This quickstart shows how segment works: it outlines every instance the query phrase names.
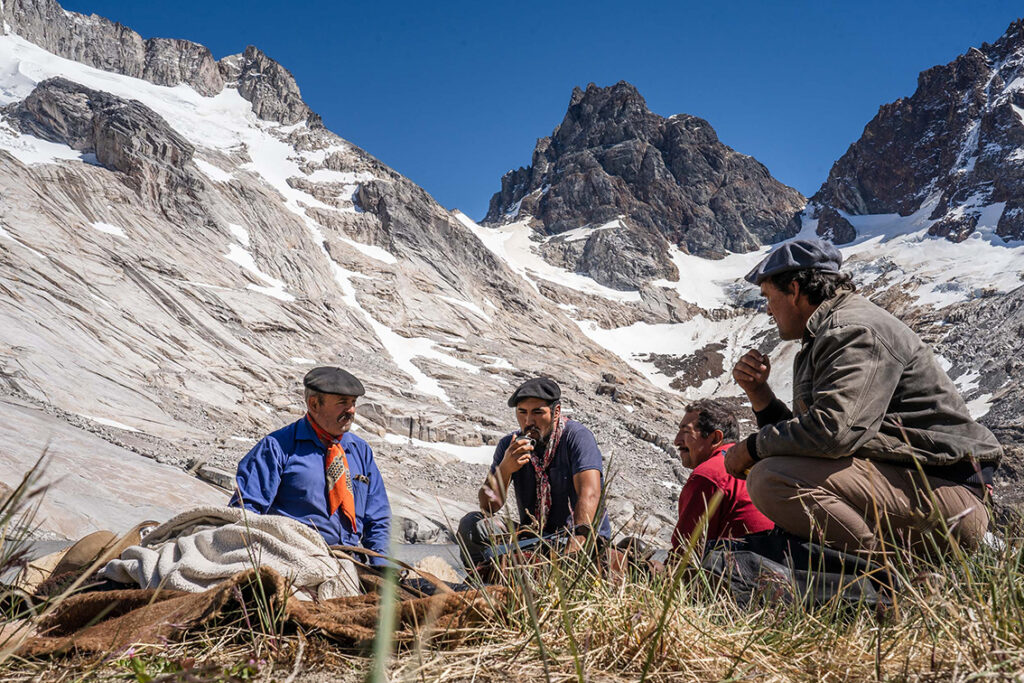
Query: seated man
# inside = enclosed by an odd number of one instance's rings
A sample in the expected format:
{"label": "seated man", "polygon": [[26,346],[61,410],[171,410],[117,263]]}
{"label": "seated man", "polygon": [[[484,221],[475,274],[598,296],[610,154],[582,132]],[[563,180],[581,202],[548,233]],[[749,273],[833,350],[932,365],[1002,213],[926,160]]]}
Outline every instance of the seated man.
{"label": "seated man", "polygon": [[758,351],[748,351],[735,366],[734,378],[745,391],[756,414],[759,431],[730,450],[725,457],[727,472],[746,479],[753,504],[784,530],[806,539],[815,536],[831,546],[850,551],[877,551],[889,540],[925,551],[946,550],[950,539],[972,549],[983,539],[989,521],[984,499],[1002,450],[990,431],[973,420],[955,387],[922,340],[901,321],[854,292],[850,277],[839,272],[842,256],[832,245],[815,240],[798,240],[780,246],[747,275],[747,280],[759,286],[782,339],[801,340],[802,346],[794,361],[792,411],[776,398],[768,384],[770,361]]}
{"label": "seated man", "polygon": [[482,561],[484,552],[489,546],[491,533],[503,531],[490,517],[504,506],[510,481],[515,491],[521,526],[533,525],[544,537],[566,529],[571,535],[569,551],[581,549],[588,537],[595,533],[606,541],[612,536],[607,515],[603,516],[597,529],[592,528],[601,497],[602,485],[602,456],[592,432],[578,422],[561,416],[560,388],[552,379],[536,378],[526,381],[515,390],[507,404],[515,409],[520,429],[505,436],[497,445],[489,474],[477,495],[481,511],[468,514],[461,520],[457,534],[467,566],[474,566]]}
{"label": "seated man", "polygon": [[[727,405],[719,401],[705,399],[687,406],[674,442],[679,450],[682,464],[693,471],[680,493],[678,521],[672,536],[672,554],[683,553],[688,546],[691,536],[707,516],[705,537],[709,541],[722,538],[732,539],[772,529],[775,525],[759,511],[750,500],[745,482],[730,475],[725,471],[724,454],[738,440],[739,428],[735,415]],[[717,494],[722,497],[713,512],[708,516],[708,505]],[[703,550],[704,543],[699,543],[694,547],[699,552]]]}
{"label": "seated man", "polygon": [[[263,438],[239,463],[236,477],[238,489],[228,505],[241,506],[256,513],[285,515],[315,528],[329,545],[360,546],[385,555],[389,549],[391,510],[382,478],[368,443],[349,431],[353,422],[357,397],[366,393],[361,382],[345,370],[331,367],[319,367],[310,371],[304,378],[307,413],[303,418]],[[384,559],[369,557],[370,564],[383,565]]]}

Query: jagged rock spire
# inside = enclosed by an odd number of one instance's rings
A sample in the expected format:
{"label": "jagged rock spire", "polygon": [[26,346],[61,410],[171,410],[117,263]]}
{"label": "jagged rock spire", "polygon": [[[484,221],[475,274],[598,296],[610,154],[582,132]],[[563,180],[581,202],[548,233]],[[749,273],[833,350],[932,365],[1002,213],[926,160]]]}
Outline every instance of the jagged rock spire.
{"label": "jagged rock spire", "polygon": [[[668,242],[702,256],[720,255],[726,251],[748,251],[795,234],[800,228],[798,214],[805,202],[800,193],[775,180],[763,165],[721,143],[709,122],[683,113],[667,119],[651,112],[635,86],[621,81],[607,88],[593,85],[573,91],[565,118],[549,137],[538,140],[530,166],[509,172],[502,180],[502,189],[492,197],[486,222],[493,224],[530,217],[538,231],[549,236],[587,225],[600,225],[622,218],[624,229],[613,248],[601,251],[643,254],[642,262],[626,257],[615,264],[587,265],[582,253],[572,260],[574,267],[612,286],[629,289],[655,277],[676,278],[675,269],[665,255]],[[631,273],[623,278],[609,277],[614,272]],[[602,234],[592,239],[605,242],[609,235]]]}

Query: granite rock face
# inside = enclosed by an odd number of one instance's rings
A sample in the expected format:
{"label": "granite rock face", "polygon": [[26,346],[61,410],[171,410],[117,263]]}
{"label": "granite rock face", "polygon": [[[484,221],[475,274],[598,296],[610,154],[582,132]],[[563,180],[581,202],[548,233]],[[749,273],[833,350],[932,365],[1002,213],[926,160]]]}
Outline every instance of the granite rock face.
{"label": "granite rock face", "polygon": [[[722,144],[708,122],[685,114],[664,118],[649,111],[642,96],[632,85],[624,82],[605,88],[590,84],[586,90],[574,89],[565,118],[550,136],[538,141],[530,166],[509,172],[502,180],[501,190],[492,197],[485,223],[498,224],[529,218],[539,233],[547,237],[585,226],[597,227],[618,220],[635,235],[593,233],[594,248],[584,250],[589,258],[578,261],[576,269],[613,288],[634,289],[653,278],[674,279],[677,274],[667,254],[670,243],[699,256],[716,257],[727,251],[742,252],[795,235],[800,227],[798,214],[806,202],[799,192],[776,181],[761,163]],[[622,253],[610,253],[610,241],[626,247]]]}
{"label": "granite rock face", "polygon": [[53,78],[42,82],[24,100],[9,107],[6,118],[18,130],[52,142],[64,144],[78,151],[94,154],[98,164],[122,174],[127,184],[140,192],[147,192],[153,196],[172,196],[175,192],[194,193],[197,184],[187,168],[193,157],[194,147],[179,134],[159,115],[141,102],[126,100],[108,93],[92,90],[63,78]]}
{"label": "granite rock face", "polygon": [[161,85],[173,86],[182,83],[192,86],[199,93],[209,96],[219,93],[224,85],[217,63],[208,49],[191,41],[157,38],[146,40],[127,27],[95,15],[87,16],[65,10],[54,0],[9,0],[3,6],[3,18],[15,33],[57,55],[98,68],[146,80]]}
{"label": "granite rock face", "polygon": [[253,110],[259,118],[288,125],[311,119],[319,121],[302,99],[299,89],[291,73],[254,46],[248,46],[240,59],[222,60],[221,72],[229,82],[234,82],[240,94],[252,104]]}
{"label": "granite rock face", "polygon": [[130,28],[96,15],[87,16],[65,10],[54,0],[8,0],[0,10],[0,14],[11,32],[57,55],[101,69],[167,86],[187,84],[204,96],[218,95],[230,82],[252,105],[253,110],[260,119],[288,124],[309,120],[312,125],[320,120],[302,100],[298,87],[290,72],[255,47],[249,46],[242,54],[229,56],[217,62],[206,47],[187,40],[160,38],[144,39]]}
{"label": "granite rock face", "polygon": [[921,72],[914,95],[883,106],[865,128],[863,134],[833,166],[826,181],[812,199],[815,204],[855,215],[897,213],[904,217],[923,210],[934,223],[929,232],[958,243],[973,233],[985,208],[999,212],[996,234],[1007,240],[1024,240],[1024,221],[1020,218],[1024,197],[1024,121],[1021,116],[1024,99],[1024,21],[1017,20],[996,43],[973,48],[950,63]]}

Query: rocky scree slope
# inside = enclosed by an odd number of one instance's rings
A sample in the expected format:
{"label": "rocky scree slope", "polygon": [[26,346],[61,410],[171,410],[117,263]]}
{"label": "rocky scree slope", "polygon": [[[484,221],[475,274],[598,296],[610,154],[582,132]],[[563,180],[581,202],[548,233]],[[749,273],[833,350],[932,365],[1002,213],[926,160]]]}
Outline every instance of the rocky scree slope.
{"label": "rocky scree slope", "polygon": [[507,173],[502,179],[501,190],[492,197],[485,223],[494,225],[527,219],[540,236],[556,236],[584,226],[601,226],[617,220],[619,225],[594,232],[584,240],[552,240],[545,251],[549,259],[615,289],[635,289],[654,279],[674,280],[679,276],[668,251],[670,243],[700,257],[721,257],[726,251],[747,252],[792,236],[800,229],[798,214],[806,202],[800,193],[778,182],[758,160],[737,152],[720,142],[708,121],[682,113],[666,119],[649,111],[639,91],[624,81],[610,87],[590,86],[573,91],[565,118],[552,134],[537,141],[530,166]]}
{"label": "rocky scree slope", "polygon": [[[7,34],[0,37],[4,86],[0,155],[0,408],[32,406],[115,444],[224,483],[255,438],[301,415],[300,378],[315,362],[347,366],[368,385],[357,428],[375,447],[407,540],[444,539],[447,522],[475,505],[475,491],[494,443],[513,423],[504,401],[512,387],[529,374],[548,373],[562,382],[572,414],[593,427],[607,455],[621,469],[611,501],[638,500],[629,517],[616,520],[667,535],[681,472],[666,451],[675,403],[615,355],[588,339],[556,304],[543,297],[488,249],[464,221],[441,208],[424,190],[326,129],[303,102],[291,74],[254,48],[216,62],[205,48],[186,41],[147,40],[105,19],[66,12],[54,2],[8,0],[2,8]],[[106,525],[127,527],[138,520],[106,520]]]}

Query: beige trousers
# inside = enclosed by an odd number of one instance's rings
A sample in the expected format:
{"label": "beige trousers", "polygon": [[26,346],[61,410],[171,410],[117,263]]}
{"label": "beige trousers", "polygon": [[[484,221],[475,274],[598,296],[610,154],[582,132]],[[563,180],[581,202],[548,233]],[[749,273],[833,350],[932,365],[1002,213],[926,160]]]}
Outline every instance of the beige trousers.
{"label": "beige trousers", "polygon": [[827,545],[852,552],[880,550],[883,541],[926,552],[936,548],[940,551],[948,550],[950,540],[945,531],[963,547],[973,549],[981,542],[988,525],[988,512],[981,499],[966,487],[932,476],[926,476],[931,495],[925,487],[921,474],[907,467],[866,459],[849,457],[835,460],[822,458],[778,456],[766,458],[753,465],[747,479],[747,490],[756,507],[784,530],[804,538],[817,538]]}

